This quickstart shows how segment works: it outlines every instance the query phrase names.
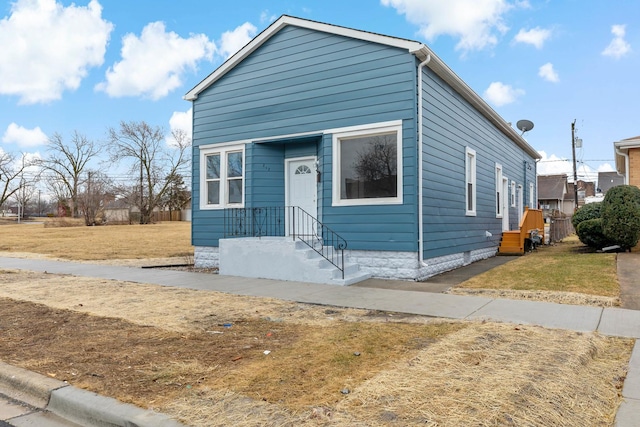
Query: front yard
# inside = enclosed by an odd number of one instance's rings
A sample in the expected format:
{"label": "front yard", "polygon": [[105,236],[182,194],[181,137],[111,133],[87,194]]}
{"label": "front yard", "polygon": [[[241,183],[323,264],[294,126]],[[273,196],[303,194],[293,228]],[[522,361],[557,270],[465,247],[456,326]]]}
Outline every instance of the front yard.
{"label": "front yard", "polygon": [[[0,265],[0,359],[86,389],[169,414],[191,426],[378,426],[401,425],[451,426],[470,425],[507,425],[612,426],[634,341],[575,332],[487,322],[462,322],[399,314],[292,303],[279,300],[106,280],[2,269]],[[64,228],[53,233],[38,225],[0,226],[2,255],[39,256],[127,263],[122,251],[110,251],[95,240],[111,241],[109,234],[127,236],[127,253],[141,262],[167,254],[157,248],[180,247],[178,259],[189,255],[188,223],[167,223],[150,226],[125,226]],[[557,248],[547,248],[508,263],[529,270],[542,271],[555,257],[544,258]],[[566,290],[593,292],[595,288],[577,281]]]}

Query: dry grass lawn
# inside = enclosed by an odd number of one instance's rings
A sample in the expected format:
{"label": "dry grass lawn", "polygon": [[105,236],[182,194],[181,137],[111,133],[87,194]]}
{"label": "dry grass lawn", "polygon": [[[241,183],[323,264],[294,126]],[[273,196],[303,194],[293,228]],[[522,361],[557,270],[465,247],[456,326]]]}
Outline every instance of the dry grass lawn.
{"label": "dry grass lawn", "polygon": [[591,251],[574,236],[570,236],[561,242],[551,246],[542,246],[534,251],[465,281],[450,292],[456,294],[479,294],[486,296],[544,300],[563,303],[608,306],[620,305],[619,297],[620,291],[616,270],[616,253],[596,253]]}
{"label": "dry grass lawn", "polygon": [[56,258],[71,260],[137,259],[144,258],[177,257],[193,257],[193,248],[190,241],[191,222],[168,222],[146,225],[119,225],[92,227],[81,226],[71,227],[45,227],[45,224],[20,224],[12,223],[0,226],[0,251],[43,254]]}
{"label": "dry grass lawn", "polygon": [[[459,426],[466,425],[489,426],[612,426],[634,341],[575,332],[505,324],[449,321],[417,316],[301,304],[272,299],[4,269],[0,265],[0,359],[89,390],[169,414],[190,426]],[[193,254],[189,241],[189,223],[166,223],[142,226],[47,228],[41,225],[0,225],[0,255],[40,256],[96,262],[130,263],[129,258],[185,257]],[[555,256],[544,257],[544,250],[509,263],[528,262],[520,270],[553,262]],[[552,291],[583,291],[579,282]],[[565,262],[572,262],[577,253],[569,251]],[[483,283],[497,283],[498,277],[489,276]],[[598,295],[610,295],[604,289]]]}

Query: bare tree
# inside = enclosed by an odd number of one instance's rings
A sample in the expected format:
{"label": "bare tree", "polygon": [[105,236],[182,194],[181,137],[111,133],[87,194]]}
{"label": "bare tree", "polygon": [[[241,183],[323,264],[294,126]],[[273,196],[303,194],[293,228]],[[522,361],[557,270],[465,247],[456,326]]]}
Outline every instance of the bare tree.
{"label": "bare tree", "polygon": [[101,224],[104,220],[104,210],[107,203],[114,198],[111,192],[113,188],[113,184],[110,178],[102,172],[96,171],[88,171],[86,180],[84,180],[80,188],[78,195],[79,206],[87,226],[91,226]]}
{"label": "bare tree", "polygon": [[13,196],[25,185],[24,172],[27,168],[36,164],[36,162],[32,160],[28,160],[27,155],[23,153],[20,160],[17,160],[15,156],[9,153],[1,152],[0,157],[0,208],[10,198]]}
{"label": "bare tree", "polygon": [[189,148],[192,143],[184,131],[172,131],[174,142],[169,146],[165,141],[165,135],[162,127],[153,127],[144,122],[127,122],[121,121],[119,129],[109,128],[111,162],[118,162],[125,159],[133,160],[130,170],[131,174],[139,172],[139,198],[136,203],[140,210],[140,224],[147,224],[151,222],[152,213],[154,209],[162,204],[162,200],[172,183],[164,177],[176,174],[178,170],[189,162]]}
{"label": "bare tree", "polygon": [[21,178],[20,183],[17,191],[13,194],[13,199],[17,202],[18,206],[18,218],[19,220],[23,219],[27,216],[26,211],[33,200],[35,195],[37,191],[33,185]]}
{"label": "bare tree", "polygon": [[71,213],[73,217],[79,217],[79,207],[78,192],[82,175],[89,161],[97,155],[99,151],[95,144],[85,136],[75,131],[68,145],[59,133],[54,133],[49,140],[49,155],[43,162],[43,168],[53,173],[49,183],[49,187],[60,200],[70,199],[70,203]]}

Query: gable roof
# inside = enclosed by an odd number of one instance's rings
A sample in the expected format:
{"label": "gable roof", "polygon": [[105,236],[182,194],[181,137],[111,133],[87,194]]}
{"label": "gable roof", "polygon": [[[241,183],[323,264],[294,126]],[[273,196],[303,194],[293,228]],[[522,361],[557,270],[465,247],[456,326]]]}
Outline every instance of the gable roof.
{"label": "gable roof", "polygon": [[629,149],[633,149],[640,148],[640,135],[635,137],[627,138],[620,141],[614,142],[614,146],[616,169],[619,174],[626,176],[627,174],[627,166],[628,160],[627,158]]}
{"label": "gable roof", "polygon": [[[568,193],[567,188],[568,183],[566,173],[561,175],[543,175],[537,177],[538,185],[538,200],[568,200],[567,193]],[[574,200],[573,195],[569,199]]]}
{"label": "gable roof", "polygon": [[430,48],[421,42],[364,31],[295,17],[283,15],[263,31],[183,96],[185,100],[192,101],[196,100],[201,93],[231,70],[282,29],[288,26],[294,26],[337,35],[407,50],[422,62],[428,61],[427,66],[435,73],[446,82],[479,112],[528,154],[535,159],[541,159],[539,153],[528,144],[516,130],[499,115],[437,56]]}
{"label": "gable roof", "polygon": [[602,193],[606,193],[609,189],[615,186],[622,185],[624,184],[624,177],[620,175],[616,171],[612,172],[598,172],[598,188]]}

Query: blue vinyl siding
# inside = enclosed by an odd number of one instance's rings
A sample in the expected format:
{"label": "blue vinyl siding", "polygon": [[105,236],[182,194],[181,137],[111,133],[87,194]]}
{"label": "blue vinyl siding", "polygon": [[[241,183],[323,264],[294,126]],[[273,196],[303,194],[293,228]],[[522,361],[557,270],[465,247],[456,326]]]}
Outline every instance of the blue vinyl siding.
{"label": "blue vinyl siding", "polygon": [[[528,182],[535,182],[535,161],[512,141],[503,134],[449,86],[430,70],[426,69],[423,75],[423,189],[424,258],[429,258],[498,246],[502,230],[502,218],[496,218],[495,163],[502,164],[504,176],[522,186],[524,191],[524,205],[528,204]],[[467,146],[476,151],[476,189],[477,195],[476,216],[465,216],[465,150]],[[518,229],[517,209],[509,207],[510,229]],[[525,161],[533,166],[531,171],[527,171]],[[492,233],[492,237],[486,238],[486,231]]]}
{"label": "blue vinyl siding", "polygon": [[[222,227],[222,211],[199,210],[199,146],[234,141],[248,141],[245,156],[245,207],[284,205],[284,159],[317,155],[320,162],[321,178],[318,203],[319,219],[344,237],[349,243],[349,249],[390,250],[417,250],[417,187],[416,158],[417,152],[415,115],[417,102],[415,57],[405,50],[290,26],[280,31],[198,96],[193,105],[194,183],[192,241],[196,246],[217,246]],[[332,158],[331,135],[324,135],[318,143],[281,142],[251,143],[274,136],[304,133],[395,120],[403,120],[403,205],[332,207]]]}

